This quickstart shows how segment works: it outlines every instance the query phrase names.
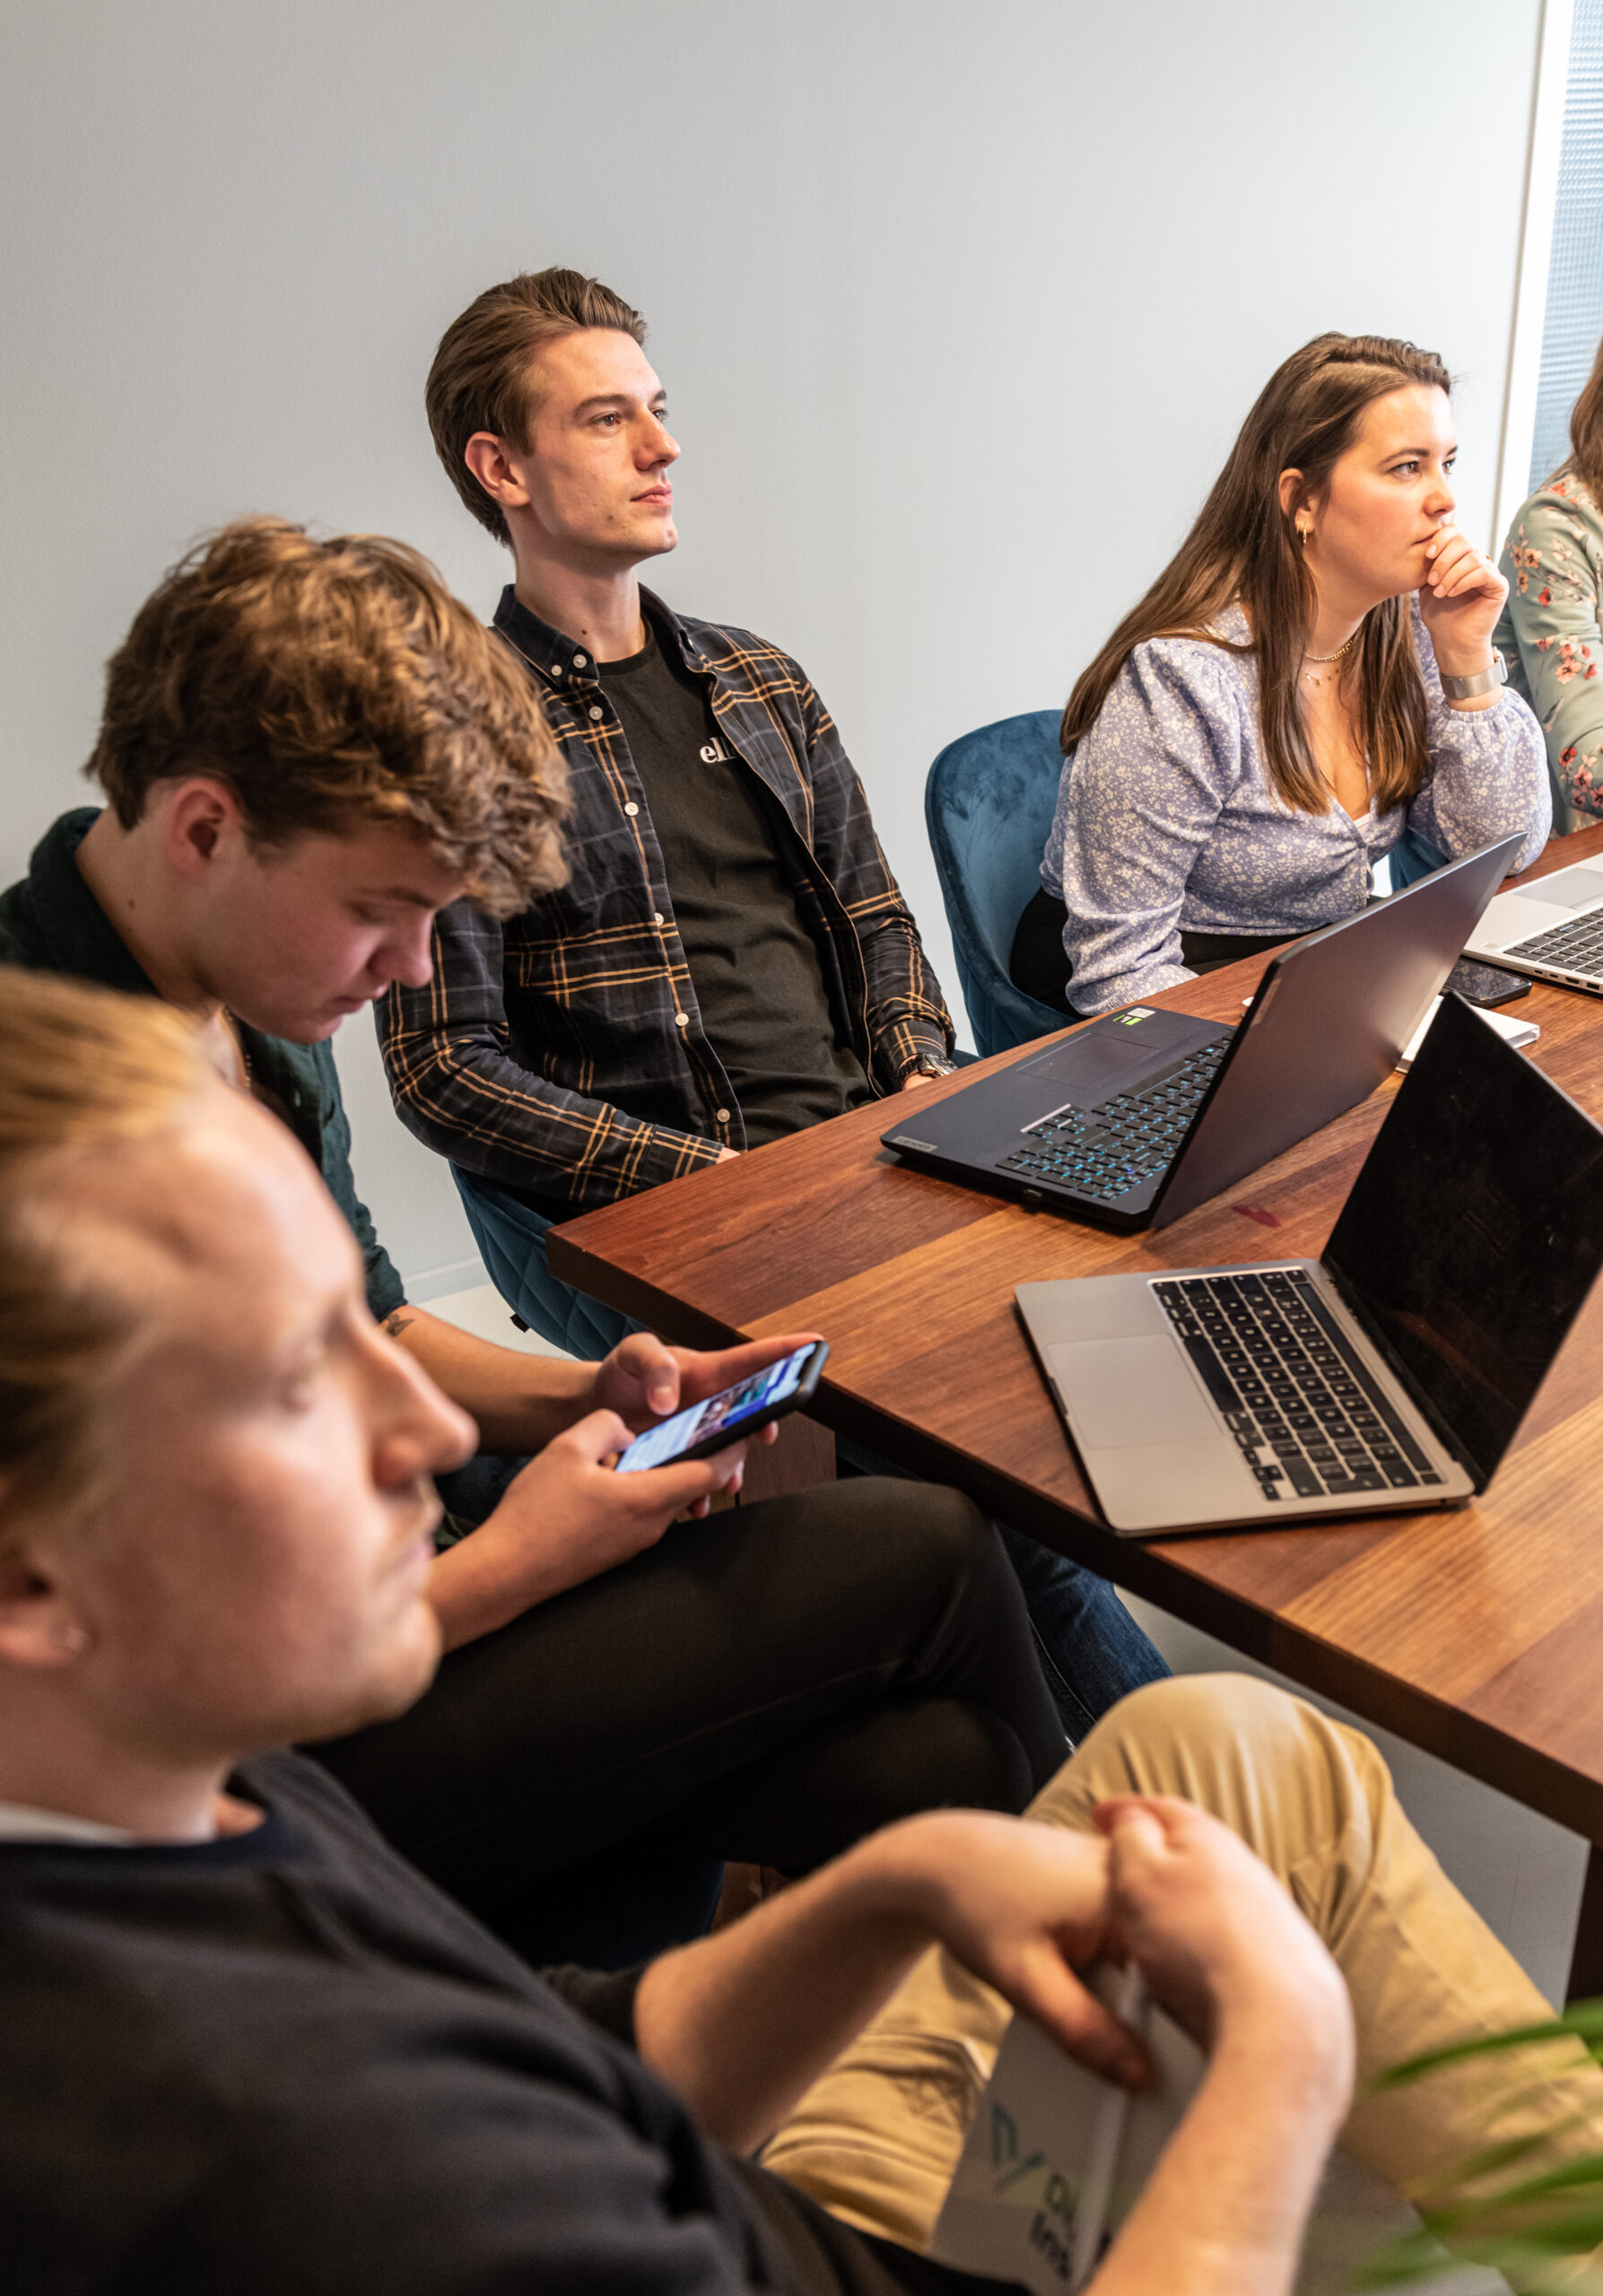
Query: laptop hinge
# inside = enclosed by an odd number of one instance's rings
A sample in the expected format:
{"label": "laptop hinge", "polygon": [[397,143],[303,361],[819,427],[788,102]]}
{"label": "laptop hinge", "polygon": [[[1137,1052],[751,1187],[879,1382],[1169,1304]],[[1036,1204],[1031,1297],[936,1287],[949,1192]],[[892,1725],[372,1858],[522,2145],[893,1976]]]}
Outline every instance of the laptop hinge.
{"label": "laptop hinge", "polygon": [[[1446,1454],[1468,1473],[1477,1495],[1485,1489],[1490,1479],[1465,1451],[1460,1441],[1392,1346],[1356,1292],[1337,1270],[1321,1258],[1318,1264],[1324,1276],[1337,1291],[1346,1309],[1405,1392]],[[1360,1378],[1390,1421],[1392,1408],[1372,1387],[1370,1377],[1360,1361],[1354,1365],[1355,1375]],[[1311,1285],[1312,1309],[1339,1344],[1341,1336],[1319,1298],[1317,1285]]]}

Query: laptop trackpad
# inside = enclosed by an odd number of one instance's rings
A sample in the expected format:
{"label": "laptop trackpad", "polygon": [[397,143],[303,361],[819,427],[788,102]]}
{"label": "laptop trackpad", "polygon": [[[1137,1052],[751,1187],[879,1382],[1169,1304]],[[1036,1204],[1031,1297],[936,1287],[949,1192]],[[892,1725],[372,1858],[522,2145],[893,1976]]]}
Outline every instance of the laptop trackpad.
{"label": "laptop trackpad", "polygon": [[1163,1335],[1048,1344],[1046,1354],[1078,1434],[1087,1448],[1121,1448],[1141,1443],[1170,1443],[1220,1437],[1221,1425],[1198,1391],[1195,1378],[1173,1339]]}
{"label": "laptop trackpad", "polygon": [[1535,883],[1512,889],[1519,897],[1572,910],[1603,897],[1603,873],[1587,864],[1578,864]]}

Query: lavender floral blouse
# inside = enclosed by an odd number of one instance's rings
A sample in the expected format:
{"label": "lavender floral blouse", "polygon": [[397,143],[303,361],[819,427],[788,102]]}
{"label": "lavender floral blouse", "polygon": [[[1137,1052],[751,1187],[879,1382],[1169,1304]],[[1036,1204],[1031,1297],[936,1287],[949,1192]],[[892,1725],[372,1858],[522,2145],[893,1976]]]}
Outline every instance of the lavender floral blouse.
{"label": "lavender floral blouse", "polygon": [[1555,824],[1562,833],[1594,824],[1603,814],[1603,634],[1599,627],[1603,579],[1603,509],[1582,480],[1563,474],[1528,500],[1515,518],[1500,562],[1511,593],[1494,639],[1507,659],[1511,685],[1530,703],[1544,731],[1553,780]]}
{"label": "lavender floral blouse", "polygon": [[[1427,693],[1430,777],[1410,804],[1353,819],[1334,800],[1322,816],[1289,810],[1272,790],[1263,758],[1255,660],[1197,639],[1157,639],[1138,646],[1125,663],[1096,720],[1065,766],[1041,875],[1046,889],[1066,903],[1070,1004],[1087,1015],[1112,1010],[1194,977],[1180,961],[1180,932],[1296,935],[1358,911],[1371,897],[1372,868],[1411,828],[1451,858],[1514,832],[1525,838],[1516,868],[1534,858],[1547,837],[1552,814],[1542,734],[1526,701],[1506,691],[1484,712],[1453,711],[1443,697],[1431,645],[1415,604],[1414,633]],[[1245,639],[1246,616],[1233,607],[1218,622],[1221,637]]]}

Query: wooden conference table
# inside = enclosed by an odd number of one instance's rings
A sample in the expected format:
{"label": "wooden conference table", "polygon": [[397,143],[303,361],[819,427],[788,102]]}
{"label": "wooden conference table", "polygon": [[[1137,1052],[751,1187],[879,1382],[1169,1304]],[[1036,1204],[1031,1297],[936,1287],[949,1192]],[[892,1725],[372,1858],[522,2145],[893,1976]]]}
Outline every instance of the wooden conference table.
{"label": "wooden conference table", "polygon": [[[916,1474],[965,1489],[990,1513],[1579,1832],[1593,1843],[1571,1979],[1572,1994],[1603,1991],[1603,1283],[1584,1311],[1488,1492],[1470,1508],[1261,1531],[1122,1540],[1103,1527],[1012,1308],[1019,1281],[1318,1256],[1396,1088],[1394,1078],[1354,1110],[1161,1233],[1119,1237],[912,1171],[878,1144],[893,1110],[883,1102],[563,1225],[548,1240],[553,1274],[684,1344],[709,1345],[787,1330],[818,1330],[832,1348],[815,1415]],[[1603,1122],[1603,1000],[1541,984],[1510,1010],[1541,1025],[1529,1057],[1588,1112]],[[1210,1019],[1237,1021],[1266,961],[1235,964],[1148,1001]],[[1523,881],[1603,852],[1603,826],[1550,844]],[[1039,1041],[924,1089],[939,1096],[1040,1049]]]}

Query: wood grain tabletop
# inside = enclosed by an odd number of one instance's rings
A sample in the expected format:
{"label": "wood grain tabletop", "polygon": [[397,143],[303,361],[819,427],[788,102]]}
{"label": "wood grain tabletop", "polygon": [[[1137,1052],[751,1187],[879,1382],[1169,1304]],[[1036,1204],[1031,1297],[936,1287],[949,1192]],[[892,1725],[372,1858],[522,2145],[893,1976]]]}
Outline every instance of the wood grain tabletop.
{"label": "wood grain tabletop", "polygon": [[[1028,1280],[1318,1256],[1396,1088],[1392,1079],[1367,1100],[1259,1172],[1160,1233],[1121,1238],[910,1170],[878,1144],[895,1111],[884,1101],[565,1224],[548,1239],[553,1274],[686,1344],[723,1344],[737,1336],[817,1330],[832,1346],[816,1416],[913,1471],[966,1489],[985,1507],[1137,1592],[1600,1843],[1603,1837],[1603,1285],[1580,1318],[1487,1494],[1466,1509],[1131,1542],[1103,1527],[1013,1310],[1014,1286]],[[1603,1122],[1603,999],[1539,984],[1510,1011],[1541,1026],[1529,1057],[1590,1115]],[[1256,958],[1148,1000],[1207,1018],[1234,1022],[1264,969]],[[1551,845],[1520,883],[1603,851],[1603,826]],[[924,1089],[943,1095],[1040,1049],[1041,1040]]]}

